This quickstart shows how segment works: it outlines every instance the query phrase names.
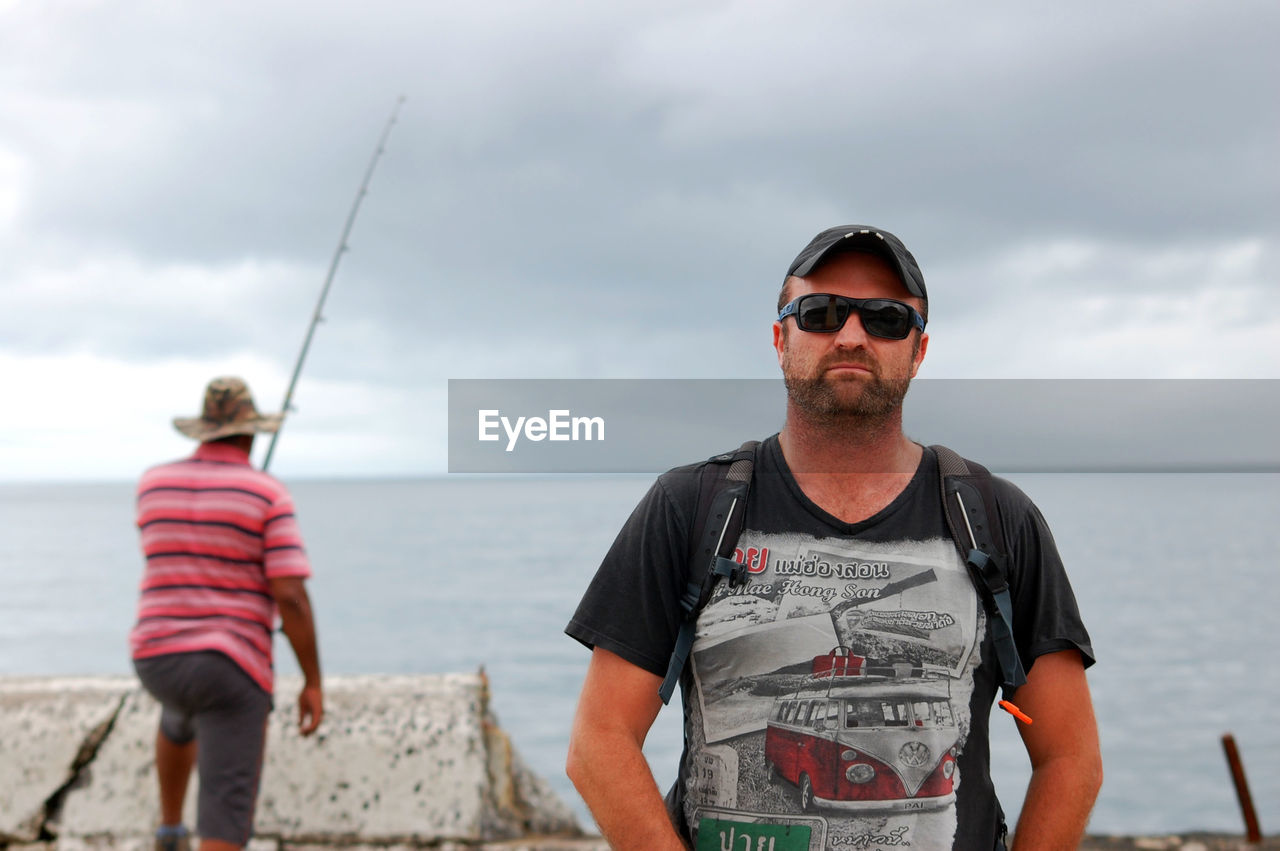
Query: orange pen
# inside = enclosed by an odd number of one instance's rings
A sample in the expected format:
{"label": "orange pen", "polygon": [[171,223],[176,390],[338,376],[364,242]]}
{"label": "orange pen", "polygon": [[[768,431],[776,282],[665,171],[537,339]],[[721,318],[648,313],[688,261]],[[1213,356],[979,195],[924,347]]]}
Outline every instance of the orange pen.
{"label": "orange pen", "polygon": [[1013,716],[1018,720],[1030,726],[1033,722],[1032,718],[1024,713],[1014,704],[1010,701],[1006,700],[1000,700],[998,705],[1007,712]]}

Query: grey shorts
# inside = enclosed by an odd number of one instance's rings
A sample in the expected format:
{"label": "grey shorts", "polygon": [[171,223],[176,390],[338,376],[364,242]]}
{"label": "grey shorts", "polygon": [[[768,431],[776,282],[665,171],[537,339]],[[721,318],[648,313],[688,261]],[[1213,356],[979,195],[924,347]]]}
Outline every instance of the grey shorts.
{"label": "grey shorts", "polygon": [[160,732],[178,746],[196,740],[199,783],[197,831],[201,837],[245,845],[250,838],[266,736],[266,722],[272,707],[272,698],[234,662],[222,653],[212,651],[164,655],[134,660],[134,667],[144,687],[162,704]]}

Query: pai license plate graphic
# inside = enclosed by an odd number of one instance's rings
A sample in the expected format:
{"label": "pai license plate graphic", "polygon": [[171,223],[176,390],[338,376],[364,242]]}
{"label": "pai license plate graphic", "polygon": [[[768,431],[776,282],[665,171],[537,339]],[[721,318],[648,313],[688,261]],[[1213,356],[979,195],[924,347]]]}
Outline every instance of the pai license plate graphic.
{"label": "pai license plate graphic", "polygon": [[777,825],[704,818],[699,822],[697,851],[723,851],[728,848],[734,851],[808,851],[810,845],[811,829],[808,825]]}

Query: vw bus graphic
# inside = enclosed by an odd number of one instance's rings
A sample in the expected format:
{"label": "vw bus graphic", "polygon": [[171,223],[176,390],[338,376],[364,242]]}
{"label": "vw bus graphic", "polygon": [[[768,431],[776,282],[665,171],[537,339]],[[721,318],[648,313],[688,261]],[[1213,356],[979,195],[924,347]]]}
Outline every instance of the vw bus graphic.
{"label": "vw bus graphic", "polygon": [[907,663],[876,665],[840,646],[828,654],[814,658],[809,681],[794,693],[776,698],[766,729],[765,754],[770,779],[780,778],[798,787],[801,809],[808,813],[816,807],[863,811],[909,811],[942,808],[953,802],[959,730],[950,705],[950,681],[945,672]]}

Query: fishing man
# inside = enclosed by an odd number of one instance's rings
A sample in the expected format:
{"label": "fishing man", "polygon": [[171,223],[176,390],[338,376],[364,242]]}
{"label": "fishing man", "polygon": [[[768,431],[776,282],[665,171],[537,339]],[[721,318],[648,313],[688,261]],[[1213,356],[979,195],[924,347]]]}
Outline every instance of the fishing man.
{"label": "fishing man", "polygon": [[[1005,824],[989,773],[988,719],[1002,676],[991,615],[948,527],[940,484],[943,452],[913,442],[902,431],[902,402],[927,350],[927,294],[917,262],[897,237],[879,228],[850,224],[821,232],[794,259],[784,279],[772,338],[788,393],[784,428],[754,449],[752,482],[734,558],[744,576],[720,580],[696,614],[696,638],[682,676],[685,748],[676,785],[665,801],[640,750],[663,699],[658,695],[686,616],[681,604],[693,570],[705,571],[706,553],[693,554],[703,464],[675,469],[660,477],[624,525],[565,631],[593,650],[573,727],[567,771],[612,846],[621,849],[737,848],[764,851],[834,848],[1004,849]],[[1050,531],[1032,502],[1010,482],[989,476],[1012,603],[1012,634],[1003,644],[1027,669],[1008,706],[1017,721],[1033,770],[1014,838],[1015,849],[1075,849],[1101,783],[1101,760],[1085,670],[1095,660]]]}
{"label": "fishing man", "polygon": [[200,418],[174,418],[178,432],[201,442],[192,457],[150,468],[142,477],[137,490],[137,519],[145,561],[137,623],[129,635],[134,665],[142,684],[163,706],[155,745],[162,823],[156,833],[156,851],[185,851],[189,841],[181,813],[192,766],[198,765],[199,783],[197,826],[201,851],[231,851],[244,847],[250,838],[273,692],[272,640],[277,612],[305,679],[298,701],[298,729],[305,737],[319,728],[323,715],[321,676],[312,610],[304,582],[311,574],[288,490],[273,477],[250,467],[250,455],[255,433],[277,431],[283,416],[259,414],[244,380],[223,376],[208,383]]}

